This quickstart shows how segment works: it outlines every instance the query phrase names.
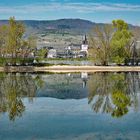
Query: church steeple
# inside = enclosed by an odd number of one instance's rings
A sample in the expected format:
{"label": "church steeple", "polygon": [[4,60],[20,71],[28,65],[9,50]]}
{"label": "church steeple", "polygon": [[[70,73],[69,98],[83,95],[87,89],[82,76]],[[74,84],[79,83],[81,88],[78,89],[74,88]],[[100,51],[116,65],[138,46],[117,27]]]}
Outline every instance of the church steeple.
{"label": "church steeple", "polygon": [[88,43],[86,34],[85,37],[82,43],[85,45],[89,44]]}
{"label": "church steeple", "polygon": [[86,56],[88,52],[88,42],[86,34],[83,38],[82,45],[81,46],[81,50],[82,52],[86,52]]}

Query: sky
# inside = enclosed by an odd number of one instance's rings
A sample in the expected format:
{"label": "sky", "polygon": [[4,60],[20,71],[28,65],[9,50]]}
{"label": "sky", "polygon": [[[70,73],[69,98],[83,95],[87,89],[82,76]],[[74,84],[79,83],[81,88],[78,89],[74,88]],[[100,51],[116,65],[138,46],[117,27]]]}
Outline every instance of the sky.
{"label": "sky", "polygon": [[0,19],[9,19],[9,17],[13,16],[18,20],[51,20],[55,19],[72,18],[79,18],[88,20],[99,23],[111,23],[112,20],[117,19],[122,19],[129,23],[133,24],[134,25],[140,25],[140,0],[76,0],[26,0],[0,0]]}

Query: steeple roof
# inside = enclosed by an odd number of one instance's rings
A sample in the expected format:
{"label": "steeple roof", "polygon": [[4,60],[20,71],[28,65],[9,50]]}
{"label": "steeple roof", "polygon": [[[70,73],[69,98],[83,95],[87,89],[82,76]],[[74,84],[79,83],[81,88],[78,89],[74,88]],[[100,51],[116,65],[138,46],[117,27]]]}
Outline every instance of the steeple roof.
{"label": "steeple roof", "polygon": [[89,44],[88,43],[86,34],[85,37],[82,43],[85,45]]}

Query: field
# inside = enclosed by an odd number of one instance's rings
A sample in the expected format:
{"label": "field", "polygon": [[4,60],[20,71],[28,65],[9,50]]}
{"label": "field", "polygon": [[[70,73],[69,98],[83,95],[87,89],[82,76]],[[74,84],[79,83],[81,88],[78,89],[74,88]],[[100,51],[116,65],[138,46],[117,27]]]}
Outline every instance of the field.
{"label": "field", "polygon": [[52,47],[56,49],[64,49],[64,48],[69,46],[71,44],[79,44],[79,46],[82,42],[83,36],[81,35],[75,35],[66,33],[62,34],[58,33],[48,33],[46,34],[38,34],[38,43],[37,41],[38,45],[37,43],[38,48],[45,47]]}

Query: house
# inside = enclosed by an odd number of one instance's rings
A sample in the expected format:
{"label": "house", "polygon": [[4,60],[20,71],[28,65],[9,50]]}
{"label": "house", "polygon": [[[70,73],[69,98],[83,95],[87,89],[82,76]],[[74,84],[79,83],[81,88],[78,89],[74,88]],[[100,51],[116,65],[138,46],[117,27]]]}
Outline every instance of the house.
{"label": "house", "polygon": [[80,51],[77,56],[79,58],[83,58],[87,57],[87,52],[85,51]]}
{"label": "house", "polygon": [[54,49],[50,49],[48,52],[47,58],[56,58],[57,56],[57,51]]}
{"label": "house", "polygon": [[57,58],[67,58],[68,56],[66,52],[64,51],[57,51]]}

